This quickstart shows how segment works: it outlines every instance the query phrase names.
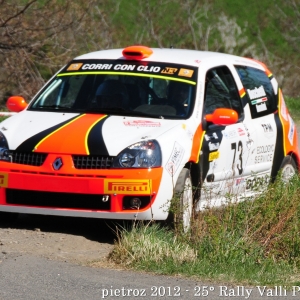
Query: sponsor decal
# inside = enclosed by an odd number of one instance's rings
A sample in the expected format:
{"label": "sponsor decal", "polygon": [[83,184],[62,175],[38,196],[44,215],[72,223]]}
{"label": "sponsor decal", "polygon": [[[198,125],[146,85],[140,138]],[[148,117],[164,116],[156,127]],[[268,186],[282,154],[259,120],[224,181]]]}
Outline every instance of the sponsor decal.
{"label": "sponsor decal", "polygon": [[179,143],[175,142],[173,148],[171,155],[166,164],[165,167],[168,172],[171,176],[175,174],[178,168],[183,157],[184,151],[184,149]]}
{"label": "sponsor decal", "polygon": [[266,97],[266,94],[263,86],[262,85],[258,88],[254,88],[253,90],[247,89],[248,94],[250,99],[251,100],[264,97],[265,95]]}
{"label": "sponsor decal", "polygon": [[209,142],[208,145],[210,151],[214,151],[219,149],[220,145],[220,143],[213,143]]}
{"label": "sponsor decal", "polygon": [[265,103],[260,103],[262,104],[257,104],[256,107],[256,111],[259,112],[266,111],[267,109],[267,107]]}
{"label": "sponsor decal", "polygon": [[7,187],[8,185],[8,174],[6,173],[0,173],[0,187]]}
{"label": "sponsor decal", "polygon": [[71,64],[68,68],[67,71],[76,71],[80,69],[80,67],[84,64],[82,63],[75,63]]}
{"label": "sponsor decal", "polygon": [[236,138],[237,136],[237,134],[236,130],[232,130],[228,131],[223,131],[223,136],[228,139]]}
{"label": "sponsor decal", "polygon": [[267,162],[272,162],[273,160],[273,153],[267,153],[269,154],[259,155],[255,156],[255,160],[254,163],[257,164]]}
{"label": "sponsor decal", "polygon": [[205,134],[205,137],[204,135],[206,141],[210,141],[212,139],[218,139],[218,136],[216,132],[213,132],[212,135],[209,135]]}
{"label": "sponsor decal", "polygon": [[268,138],[272,137],[274,135],[274,131],[271,124],[269,123],[265,124],[261,124],[262,127],[264,132],[264,135]]}
{"label": "sponsor decal", "polygon": [[212,161],[219,158],[220,152],[218,151],[214,152],[211,152],[209,155],[209,161]]}
{"label": "sponsor decal", "polygon": [[135,71],[133,70],[140,72],[150,72],[159,73],[161,69],[160,67],[156,66],[138,65],[132,65],[116,64],[113,69],[113,70],[130,71]]}
{"label": "sponsor decal", "polygon": [[266,97],[265,97],[251,101],[251,105],[253,105],[268,101],[268,98]]}
{"label": "sponsor decal", "polygon": [[125,126],[129,126],[144,127],[160,127],[161,125],[161,123],[157,121],[138,120],[134,120],[132,121],[125,121],[123,122]]}
{"label": "sponsor decal", "polygon": [[87,63],[82,66],[82,70],[107,70],[126,71],[132,71],[143,72],[158,73],[161,71],[161,67],[157,66],[138,65],[130,64],[114,64],[116,65],[110,64],[93,64],[95,63],[89,64]]}
{"label": "sponsor decal", "polygon": [[116,64],[113,68],[113,70],[129,71],[134,71],[136,67],[136,65],[120,64]]}
{"label": "sponsor decal", "polygon": [[278,88],[278,84],[277,80],[273,77],[270,81],[272,85],[273,89],[275,95],[277,95]]}
{"label": "sponsor decal", "polygon": [[126,180],[118,179],[120,180],[112,179],[104,179],[104,193],[111,194],[111,193],[124,194],[150,194],[151,192],[152,181],[150,180]]}
{"label": "sponsor decal", "polygon": [[293,120],[290,115],[288,115],[289,119],[289,123],[290,125],[288,134],[288,138],[291,145],[293,145],[293,141],[295,129],[295,125]]}
{"label": "sponsor decal", "polygon": [[237,179],[236,180],[235,186],[236,185],[237,186],[242,184],[246,181],[245,180],[244,178],[239,178]]}
{"label": "sponsor decal", "polygon": [[246,179],[246,190],[256,190],[262,187],[266,187],[269,183],[270,179],[269,175],[266,174],[266,175],[251,177]]}
{"label": "sponsor decal", "polygon": [[266,145],[264,146],[259,146],[256,148],[256,152],[257,154],[255,157],[254,162],[255,164],[267,162],[272,162],[273,160],[274,149],[274,145]]}
{"label": "sponsor decal", "polygon": [[166,74],[172,75],[176,73],[178,69],[177,68],[165,67],[161,72],[161,73]]}
{"label": "sponsor decal", "polygon": [[274,152],[274,145],[272,144],[273,145],[258,146],[257,149],[257,154],[261,154],[265,153]]}
{"label": "sponsor decal", "polygon": [[237,128],[237,132],[239,136],[242,136],[246,135],[245,131],[241,128]]}
{"label": "sponsor decal", "polygon": [[261,124],[261,125],[263,128],[264,132],[273,132],[273,128],[272,128],[271,124],[267,123],[269,124]]}
{"label": "sponsor decal", "polygon": [[[144,76],[151,74],[158,76],[173,77],[177,77],[181,82],[184,78],[186,81],[193,80],[189,83],[196,84],[196,68],[187,66],[182,64],[178,64],[155,62],[146,62],[142,64],[138,62],[121,60],[98,60],[94,59],[89,61],[73,61],[66,67],[65,71],[57,75],[60,76],[71,75],[72,73],[76,74],[76,72],[97,72],[101,73],[103,72],[112,74],[121,72],[126,73],[136,73],[137,76]],[[142,73],[144,75],[138,75],[138,73]]]}
{"label": "sponsor decal", "polygon": [[111,69],[113,65],[111,64],[84,64],[82,68],[82,70],[109,70]]}
{"label": "sponsor decal", "polygon": [[148,72],[153,73],[151,72],[155,73],[159,73],[161,69],[161,67],[155,66],[146,66],[140,65],[137,67],[137,71],[144,72]]}
{"label": "sponsor decal", "polygon": [[246,93],[244,88],[243,87],[240,91],[239,89],[239,94],[242,99],[244,97]]}
{"label": "sponsor decal", "polygon": [[281,97],[281,105],[280,112],[282,117],[287,121],[288,119],[288,113],[286,105],[284,99],[282,92],[280,93]]}
{"label": "sponsor decal", "polygon": [[188,77],[192,77],[192,76],[194,72],[193,70],[181,68],[178,75],[181,76]]}

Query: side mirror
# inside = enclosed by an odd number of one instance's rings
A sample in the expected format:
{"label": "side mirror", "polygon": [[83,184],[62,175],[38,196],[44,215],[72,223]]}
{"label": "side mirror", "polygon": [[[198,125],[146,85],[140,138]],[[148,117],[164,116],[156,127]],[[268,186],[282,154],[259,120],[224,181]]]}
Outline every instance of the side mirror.
{"label": "side mirror", "polygon": [[14,112],[19,112],[23,110],[27,107],[27,104],[25,100],[22,96],[13,96],[9,97],[6,103],[7,108],[11,111]]}
{"label": "side mirror", "polygon": [[212,122],[213,124],[220,125],[229,125],[237,123],[238,119],[238,115],[236,111],[232,109],[224,108],[216,108],[212,114],[207,114],[205,117],[207,122]]}

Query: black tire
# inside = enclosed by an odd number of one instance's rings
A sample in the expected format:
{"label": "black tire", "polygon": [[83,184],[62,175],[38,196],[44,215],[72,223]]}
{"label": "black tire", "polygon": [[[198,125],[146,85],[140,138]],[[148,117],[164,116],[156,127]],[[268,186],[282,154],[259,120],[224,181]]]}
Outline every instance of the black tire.
{"label": "black tire", "polygon": [[192,220],[193,214],[193,197],[192,182],[190,172],[190,170],[186,168],[183,168],[178,178],[175,186],[173,199],[172,199],[170,215],[175,228],[175,229],[185,233],[189,231],[191,227]]}
{"label": "black tire", "polygon": [[282,181],[286,183],[296,174],[298,173],[298,169],[294,159],[290,156],[289,155],[284,158],[280,167],[281,177]]}

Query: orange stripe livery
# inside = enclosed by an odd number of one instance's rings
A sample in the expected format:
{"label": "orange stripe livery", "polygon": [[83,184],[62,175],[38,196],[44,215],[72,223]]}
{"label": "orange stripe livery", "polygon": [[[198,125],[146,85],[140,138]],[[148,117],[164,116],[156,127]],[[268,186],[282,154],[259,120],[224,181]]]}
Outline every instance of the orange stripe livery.
{"label": "orange stripe livery", "polygon": [[107,115],[88,114],[84,114],[75,119],[56,130],[47,136],[38,143],[34,148],[34,152],[56,153],[57,152],[64,153],[68,153],[81,154],[85,155],[89,154],[89,150],[87,145],[87,141],[88,135],[93,126],[105,117]]}

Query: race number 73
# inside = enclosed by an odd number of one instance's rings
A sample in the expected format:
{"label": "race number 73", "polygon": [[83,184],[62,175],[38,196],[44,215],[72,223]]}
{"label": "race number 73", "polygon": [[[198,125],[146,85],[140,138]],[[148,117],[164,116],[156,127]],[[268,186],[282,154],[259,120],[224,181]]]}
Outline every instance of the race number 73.
{"label": "race number 73", "polygon": [[243,152],[243,145],[241,141],[237,142],[239,143],[231,143],[231,149],[234,150],[233,162],[232,164],[234,167],[236,154],[237,150],[238,152],[238,163],[236,165],[237,169],[239,173],[239,175],[241,175],[243,171],[243,166],[242,168],[243,162],[242,156]]}

